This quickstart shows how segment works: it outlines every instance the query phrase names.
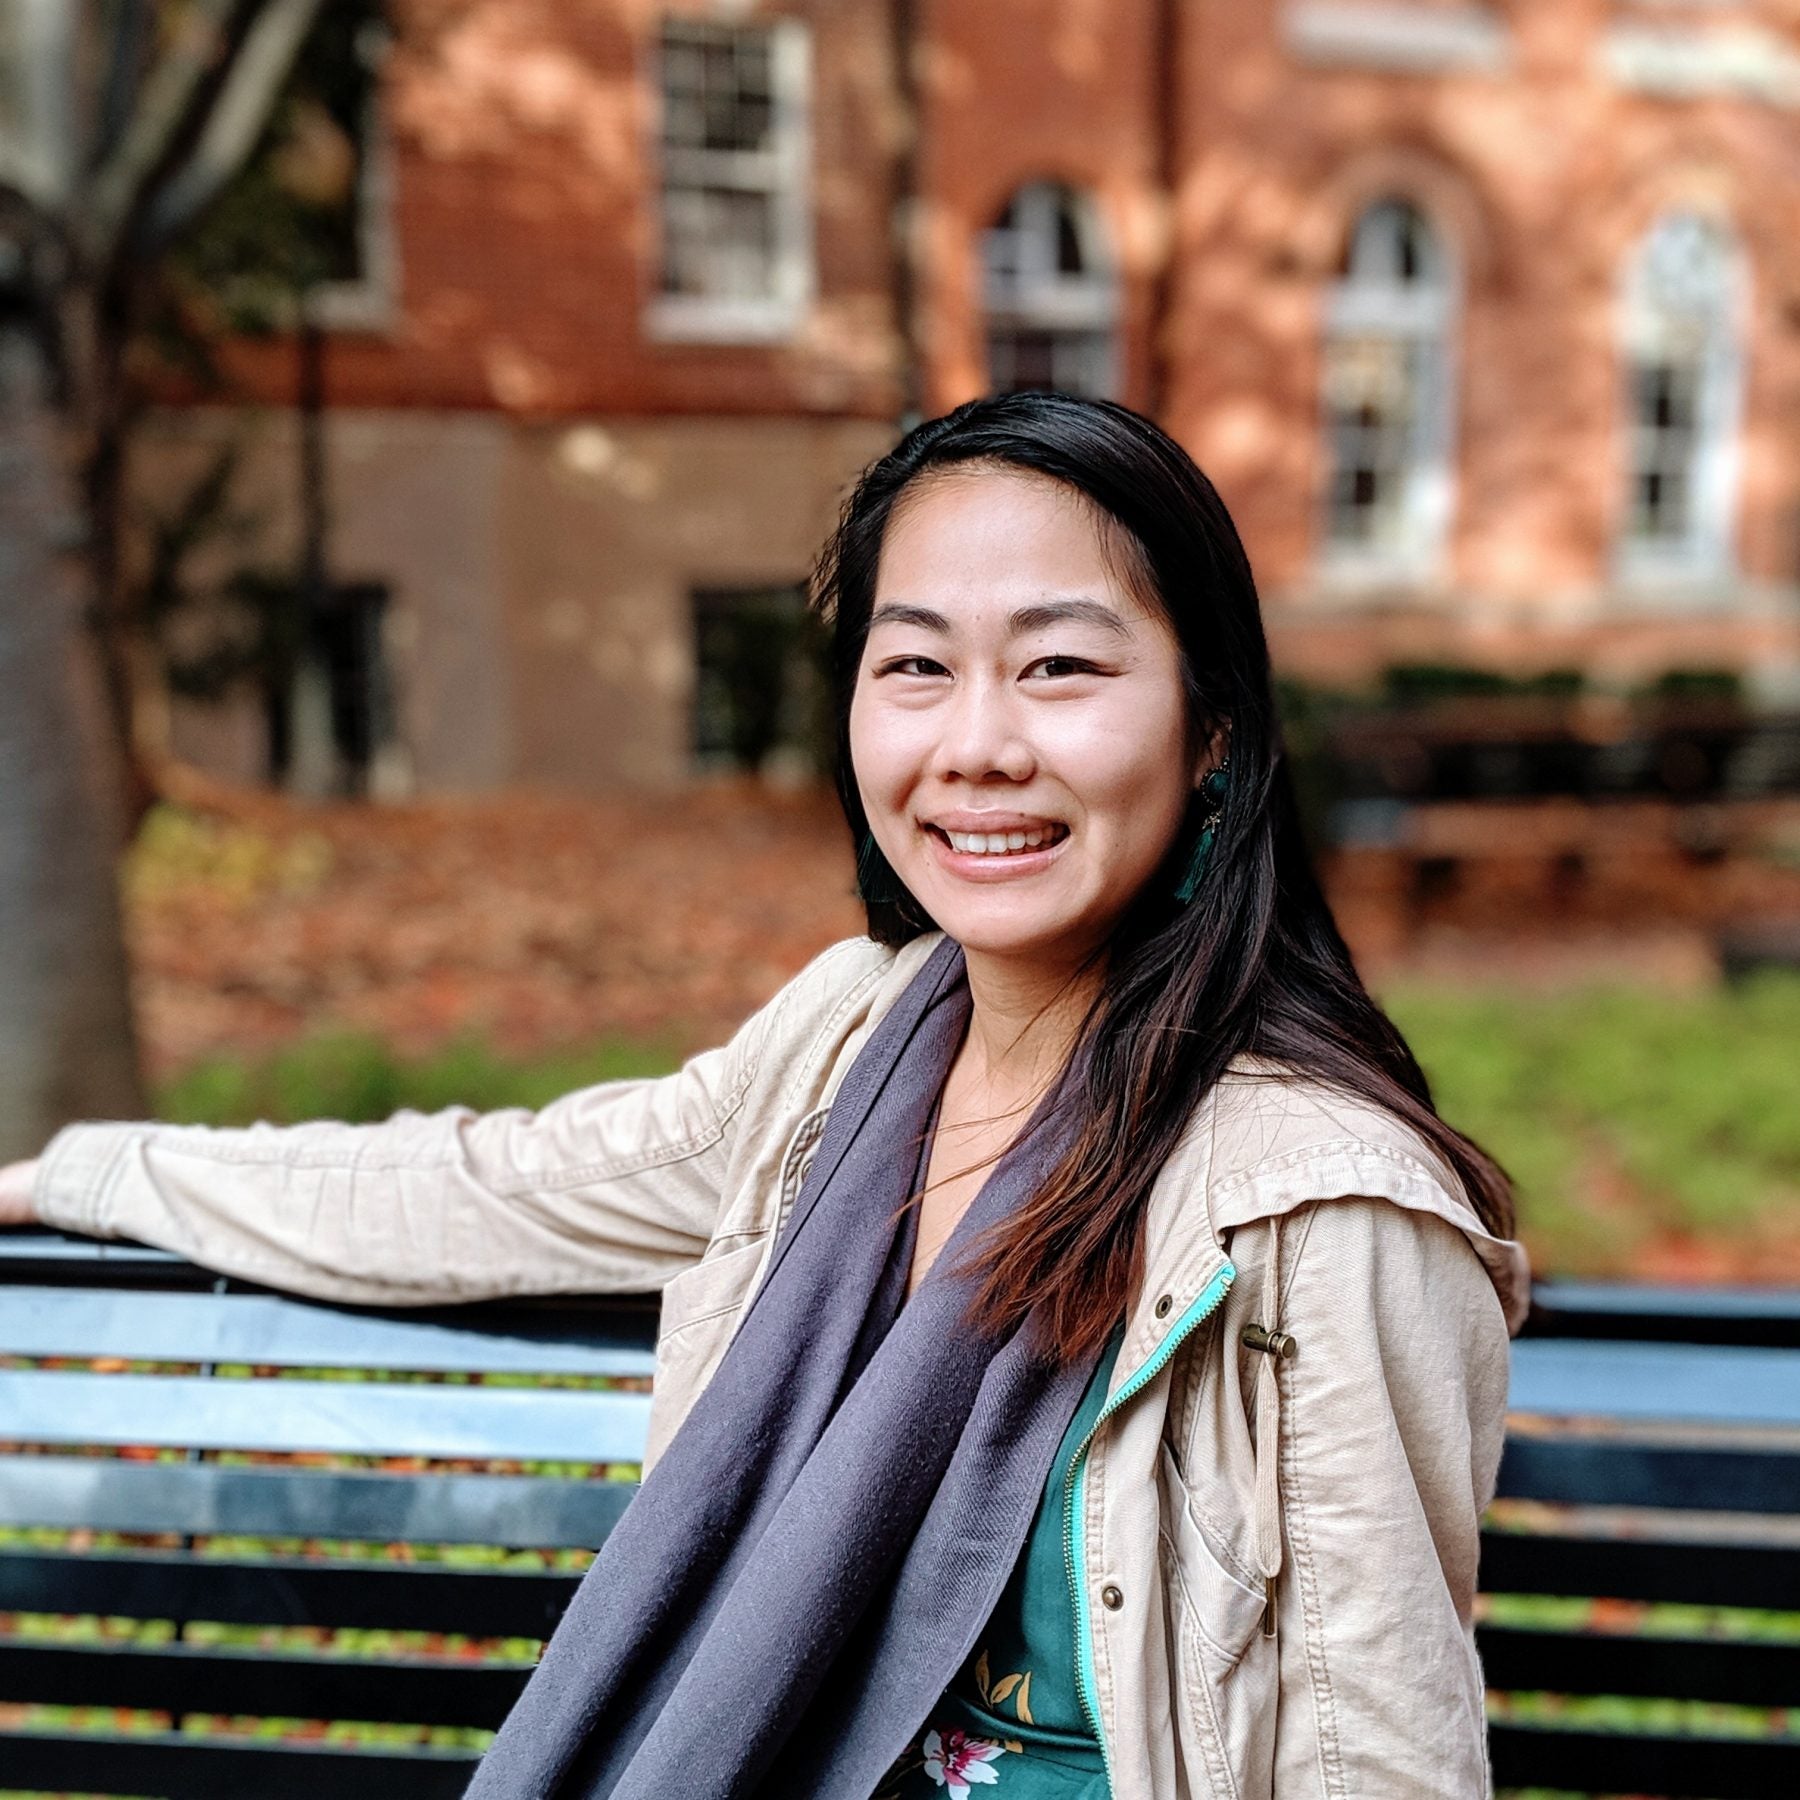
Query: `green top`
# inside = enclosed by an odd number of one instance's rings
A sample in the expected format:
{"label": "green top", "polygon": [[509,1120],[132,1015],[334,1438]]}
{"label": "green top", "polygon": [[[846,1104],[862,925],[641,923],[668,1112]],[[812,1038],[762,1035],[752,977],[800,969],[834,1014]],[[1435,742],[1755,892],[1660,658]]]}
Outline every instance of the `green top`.
{"label": "green top", "polygon": [[1114,1330],[1059,1446],[1019,1559],[971,1656],[872,1799],[884,1800],[960,1800],[975,1787],[992,1787],[998,1795],[1029,1800],[1111,1800],[1102,1750],[1077,1684],[1074,1607],[1065,1537],[1065,1486],[1069,1465],[1103,1407],[1123,1330]]}

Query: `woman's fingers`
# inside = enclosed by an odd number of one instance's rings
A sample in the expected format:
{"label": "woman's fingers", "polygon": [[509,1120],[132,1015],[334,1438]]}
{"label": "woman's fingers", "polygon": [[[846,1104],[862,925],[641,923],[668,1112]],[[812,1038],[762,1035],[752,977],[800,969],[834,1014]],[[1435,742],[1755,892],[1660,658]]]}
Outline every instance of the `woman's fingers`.
{"label": "woman's fingers", "polygon": [[0,1226],[29,1224],[36,1221],[37,1214],[31,1197],[38,1163],[36,1158],[0,1166]]}

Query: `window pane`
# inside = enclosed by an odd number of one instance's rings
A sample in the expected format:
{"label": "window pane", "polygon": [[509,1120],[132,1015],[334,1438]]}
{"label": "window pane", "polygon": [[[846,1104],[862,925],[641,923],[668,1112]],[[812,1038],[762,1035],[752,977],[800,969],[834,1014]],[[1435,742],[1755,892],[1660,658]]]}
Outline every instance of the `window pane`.
{"label": "window pane", "polygon": [[670,20],[662,33],[663,237],[659,287],[665,295],[740,301],[780,300],[799,285],[797,233],[803,221],[803,197],[790,191],[802,165],[791,139],[800,128],[799,95],[784,113],[777,105],[774,27]]}
{"label": "window pane", "polygon": [[1326,369],[1327,433],[1332,469],[1328,530],[1333,541],[1363,545],[1400,547],[1405,541],[1407,497],[1419,421],[1419,353],[1417,348],[1391,338],[1342,338],[1329,346]]}
{"label": "window pane", "polygon": [[831,724],[822,629],[806,605],[803,585],[700,590],[693,594],[696,664],[693,751],[699,767],[822,776],[830,762]]}
{"label": "window pane", "polygon": [[1684,539],[1692,528],[1693,465],[1699,450],[1698,420],[1700,371],[1694,364],[1640,363],[1630,370],[1633,408],[1631,439],[1633,458],[1629,531],[1637,539],[1669,542]]}
{"label": "window pane", "polygon": [[981,241],[990,388],[998,393],[1043,388],[1107,398],[1116,386],[1117,285],[1090,196],[1057,184],[1037,184],[1018,190]]}
{"label": "window pane", "polygon": [[746,299],[772,298],[776,291],[776,241],[773,197],[767,194],[729,189],[672,189],[665,195],[662,279],[664,292]]}

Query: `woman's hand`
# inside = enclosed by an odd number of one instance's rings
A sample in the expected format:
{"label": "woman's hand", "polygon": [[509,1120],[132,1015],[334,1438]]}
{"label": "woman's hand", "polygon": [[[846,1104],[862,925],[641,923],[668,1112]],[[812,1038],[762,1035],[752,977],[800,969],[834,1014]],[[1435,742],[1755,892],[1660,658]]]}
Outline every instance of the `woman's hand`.
{"label": "woman's hand", "polygon": [[37,1214],[31,1197],[38,1163],[36,1158],[0,1166],[0,1226],[26,1225],[37,1222]]}

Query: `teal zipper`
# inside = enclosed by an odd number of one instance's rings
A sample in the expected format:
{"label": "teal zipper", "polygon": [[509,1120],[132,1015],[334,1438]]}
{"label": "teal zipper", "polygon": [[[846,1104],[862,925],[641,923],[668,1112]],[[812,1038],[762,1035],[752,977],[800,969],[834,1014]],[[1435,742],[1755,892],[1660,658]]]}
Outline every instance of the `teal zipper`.
{"label": "teal zipper", "polygon": [[1064,1510],[1064,1550],[1076,1631],[1076,1685],[1082,1708],[1101,1750],[1109,1792],[1116,1792],[1110,1753],[1099,1718],[1085,1575],[1085,1462],[1087,1450],[1102,1424],[1161,1370],[1187,1336],[1219,1306],[1236,1275],[1235,1266],[1228,1260],[1197,1298],[1174,1323],[1151,1356],[1116,1391],[1101,1410],[1071,1457],[1065,1479]]}

